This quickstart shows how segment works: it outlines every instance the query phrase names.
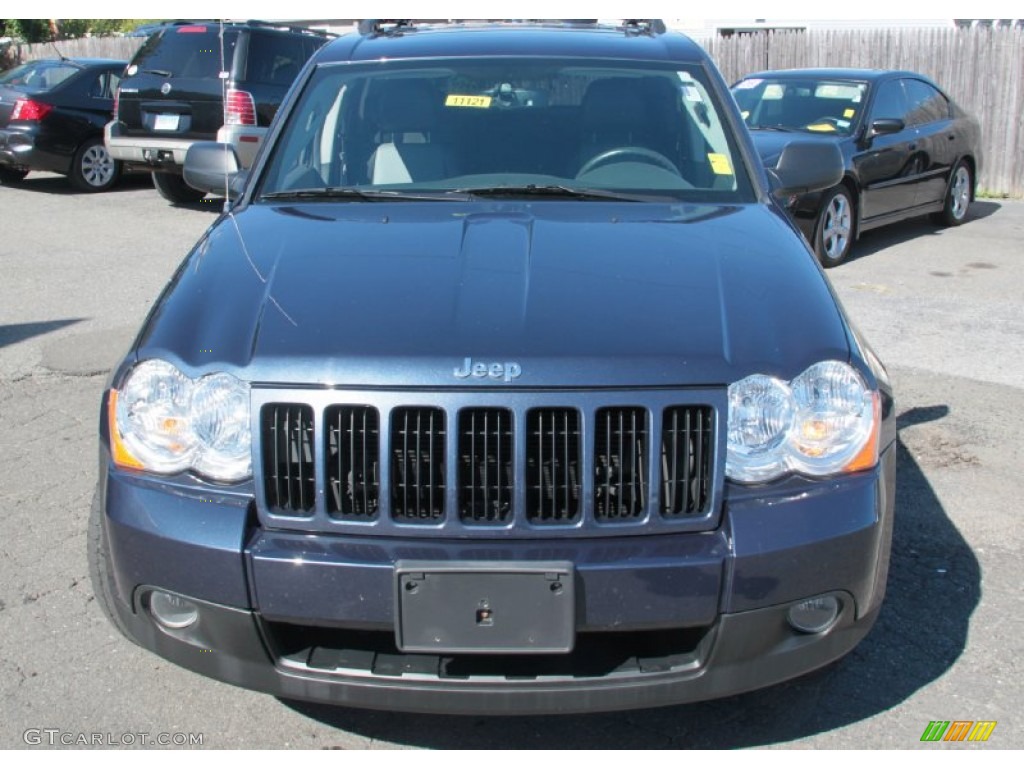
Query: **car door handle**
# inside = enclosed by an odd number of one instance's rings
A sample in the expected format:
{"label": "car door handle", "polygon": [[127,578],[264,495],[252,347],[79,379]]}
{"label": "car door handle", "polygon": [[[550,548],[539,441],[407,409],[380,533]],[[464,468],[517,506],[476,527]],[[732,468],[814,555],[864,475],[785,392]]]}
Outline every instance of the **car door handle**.
{"label": "car door handle", "polygon": [[950,141],[952,141],[956,140],[956,136],[954,134],[949,134],[946,138]]}
{"label": "car door handle", "polygon": [[909,146],[909,150],[912,151],[916,151],[917,149],[917,144],[912,142]]}

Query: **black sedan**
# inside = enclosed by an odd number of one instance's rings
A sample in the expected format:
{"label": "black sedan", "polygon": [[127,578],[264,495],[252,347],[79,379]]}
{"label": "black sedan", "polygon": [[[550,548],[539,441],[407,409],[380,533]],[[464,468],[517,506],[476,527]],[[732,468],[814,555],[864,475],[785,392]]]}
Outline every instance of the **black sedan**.
{"label": "black sedan", "polygon": [[77,188],[89,192],[106,191],[116,184],[121,173],[121,164],[110,157],[103,142],[103,128],[113,112],[115,92],[127,62],[112,60],[63,58],[31,61],[0,74],[0,183],[11,184],[22,180],[29,171],[49,171],[67,175]]}
{"label": "black sedan", "polygon": [[846,69],[796,69],[754,73],[737,82],[731,89],[767,168],[775,167],[782,149],[795,137],[813,136],[839,145],[846,164],[843,182],[827,190],[791,198],[787,207],[825,267],[837,266],[848,257],[854,240],[865,230],[928,213],[939,223],[952,227],[965,221],[981,165],[980,126],[930,79],[914,72]]}

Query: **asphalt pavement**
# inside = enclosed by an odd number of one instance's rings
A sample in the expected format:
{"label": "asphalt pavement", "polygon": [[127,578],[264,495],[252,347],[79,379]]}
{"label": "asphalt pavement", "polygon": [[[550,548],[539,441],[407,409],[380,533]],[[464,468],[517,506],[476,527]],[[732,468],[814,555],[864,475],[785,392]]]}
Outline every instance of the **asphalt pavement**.
{"label": "asphalt pavement", "polygon": [[[1024,424],[1024,201],[978,201],[964,226],[942,230],[924,219],[869,233],[856,245],[854,260],[828,273],[850,315],[888,366],[896,388],[900,431],[895,539],[886,604],[876,627],[852,654],[822,671],[774,688],[717,701],[654,710],[572,717],[512,718],[413,716],[289,703],[200,677],[133,646],[107,624],[92,596],[86,561],[86,521],[95,483],[99,402],[107,371],[119,359],[175,267],[214,218],[218,202],[180,209],[166,204],[142,177],[104,195],[74,194],[61,177],[33,173],[20,186],[0,189],[0,749],[54,745],[107,746],[186,745],[200,740],[205,748],[644,748],[729,748],[733,747],[986,749],[1023,747],[1024,605],[1020,583]],[[931,720],[997,721],[988,743],[921,743],[920,737]]]}

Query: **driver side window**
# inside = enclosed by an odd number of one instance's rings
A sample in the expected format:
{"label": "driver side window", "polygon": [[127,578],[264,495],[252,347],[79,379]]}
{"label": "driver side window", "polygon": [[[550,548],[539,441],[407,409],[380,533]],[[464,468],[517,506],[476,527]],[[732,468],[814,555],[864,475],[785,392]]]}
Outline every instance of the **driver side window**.
{"label": "driver side window", "polygon": [[909,124],[905,94],[901,82],[897,80],[892,80],[883,83],[876,94],[871,113],[871,120],[884,119],[896,119],[903,120],[905,124]]}

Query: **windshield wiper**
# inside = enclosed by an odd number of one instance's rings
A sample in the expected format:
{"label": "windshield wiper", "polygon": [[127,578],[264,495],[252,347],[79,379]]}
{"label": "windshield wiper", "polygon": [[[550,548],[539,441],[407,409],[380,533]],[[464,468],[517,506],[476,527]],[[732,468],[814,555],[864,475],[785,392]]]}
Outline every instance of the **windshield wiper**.
{"label": "windshield wiper", "polygon": [[173,76],[172,72],[166,70],[156,69],[147,69],[143,72],[150,74],[154,74],[162,77],[169,78]]}
{"label": "windshield wiper", "polygon": [[616,192],[604,189],[575,187],[563,185],[539,185],[529,184],[520,186],[502,186],[458,189],[454,191],[476,197],[512,197],[535,196],[568,199],[611,200],[635,202],[666,201],[676,201],[668,196],[664,196]]}
{"label": "windshield wiper", "polygon": [[435,201],[444,201],[454,199],[469,199],[466,195],[453,194],[449,192],[424,192],[365,189],[350,187],[324,187],[270,192],[260,195],[261,199],[269,200],[278,199],[360,200],[375,202],[422,200]]}
{"label": "windshield wiper", "polygon": [[797,132],[797,129],[779,124],[774,125],[753,125],[749,126],[750,130],[762,130],[784,132]]}

